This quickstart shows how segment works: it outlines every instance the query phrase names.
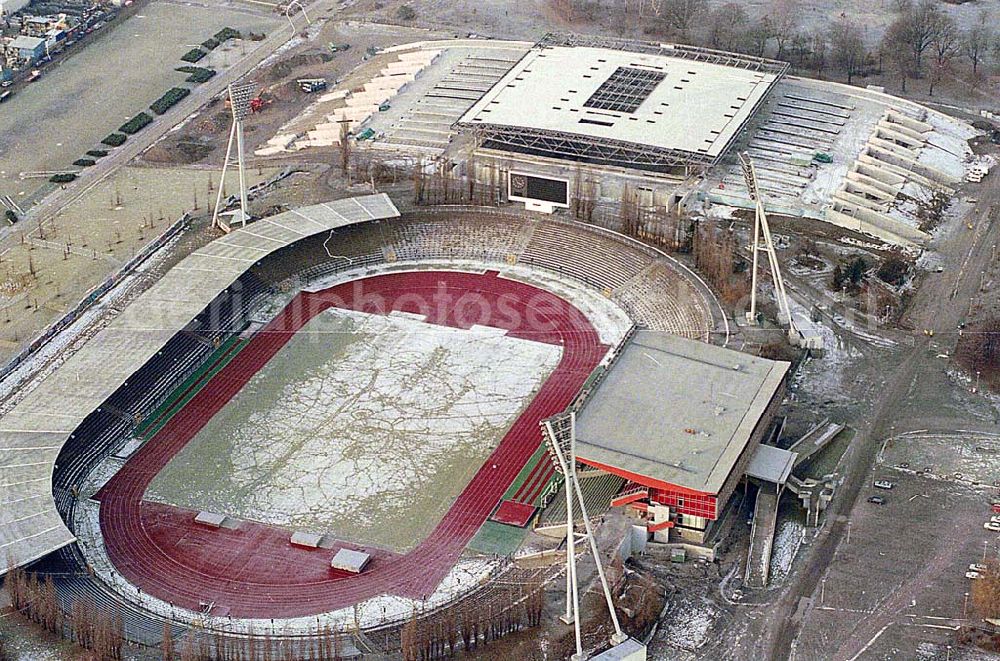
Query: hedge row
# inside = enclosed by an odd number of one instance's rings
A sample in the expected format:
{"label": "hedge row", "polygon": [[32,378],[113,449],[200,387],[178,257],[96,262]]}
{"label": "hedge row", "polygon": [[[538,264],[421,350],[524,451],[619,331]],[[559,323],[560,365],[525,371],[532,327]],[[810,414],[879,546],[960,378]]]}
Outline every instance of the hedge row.
{"label": "hedge row", "polygon": [[129,135],[133,135],[142,129],[153,121],[153,118],[147,113],[141,112],[129,120],[119,128],[119,132]]}
{"label": "hedge row", "polygon": [[205,52],[199,48],[194,48],[185,53],[180,59],[187,62],[193,63],[197,62],[206,56]]}
{"label": "hedge row", "polygon": [[96,161],[92,159],[80,158],[73,162],[73,165],[83,167],[89,167],[95,165]]}
{"label": "hedge row", "polygon": [[242,37],[241,32],[230,27],[225,27],[214,35],[214,39],[219,43],[224,42],[230,39],[238,39]]}
{"label": "hedge row", "polygon": [[49,181],[53,183],[61,184],[73,182],[76,179],[77,175],[72,173],[59,173],[61,174],[56,174],[50,177]]}
{"label": "hedge row", "polygon": [[220,45],[220,42],[214,38],[211,38],[201,43],[202,48],[208,51],[212,51]]}
{"label": "hedge row", "polygon": [[112,133],[101,141],[103,145],[104,144],[113,147],[117,147],[125,143],[126,139],[126,136],[119,133]]}
{"label": "hedge row", "polygon": [[182,88],[174,87],[169,90],[152,104],[150,107],[157,115],[162,115],[173,106],[190,94],[190,90],[186,88]]}
{"label": "hedge row", "polygon": [[86,152],[86,155],[95,158],[101,158],[108,155],[109,152],[106,150],[90,150]]}
{"label": "hedge row", "polygon": [[176,69],[177,71],[189,74],[189,75],[185,82],[199,84],[206,82],[216,75],[216,71],[212,69],[187,65]]}

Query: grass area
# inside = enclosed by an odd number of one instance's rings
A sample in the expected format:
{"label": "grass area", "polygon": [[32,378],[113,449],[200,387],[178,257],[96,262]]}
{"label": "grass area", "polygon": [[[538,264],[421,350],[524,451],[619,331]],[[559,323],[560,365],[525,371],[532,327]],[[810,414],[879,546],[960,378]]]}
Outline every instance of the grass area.
{"label": "grass area", "polygon": [[483,525],[467,546],[468,549],[486,555],[494,555],[507,556],[511,555],[519,548],[528,530],[488,520]]}

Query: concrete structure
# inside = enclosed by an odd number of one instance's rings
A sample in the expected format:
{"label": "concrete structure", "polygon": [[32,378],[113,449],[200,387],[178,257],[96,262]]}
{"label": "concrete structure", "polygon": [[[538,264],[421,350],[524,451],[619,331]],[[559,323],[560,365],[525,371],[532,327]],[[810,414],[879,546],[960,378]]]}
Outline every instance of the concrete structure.
{"label": "concrete structure", "polygon": [[461,117],[458,125],[475,133],[486,148],[582,162],[654,171],[688,174],[689,168],[713,166],[726,152],[787,68],[785,63],[677,45],[655,45],[641,42],[547,35]]}
{"label": "concrete structure", "polygon": [[331,568],[337,569],[354,573],[361,573],[370,561],[370,555],[364,552],[341,548],[336,553],[331,561]]}
{"label": "concrete structure", "polygon": [[53,479],[60,450],[77,428],[178,333],[260,259],[301,239],[352,224],[399,216],[397,209],[385,194],[344,199],[282,213],[251,224],[213,242],[186,257],[154,285],[134,300],[112,321],[27,394],[0,421],[0,574],[7,569],[9,563],[24,565],[75,540],[58,513],[53,496]]}
{"label": "concrete structure", "polygon": [[661,533],[664,542],[671,536],[702,543],[744,475],[782,400],[789,363],[768,360],[703,343],[649,331],[638,331],[619,351],[591,395],[584,402],[577,418],[577,457],[583,463],[623,477],[632,481],[612,504],[630,506],[641,513],[651,534]]}
{"label": "concrete structure", "polygon": [[29,4],[30,0],[0,0],[0,16],[9,15],[18,12]]}

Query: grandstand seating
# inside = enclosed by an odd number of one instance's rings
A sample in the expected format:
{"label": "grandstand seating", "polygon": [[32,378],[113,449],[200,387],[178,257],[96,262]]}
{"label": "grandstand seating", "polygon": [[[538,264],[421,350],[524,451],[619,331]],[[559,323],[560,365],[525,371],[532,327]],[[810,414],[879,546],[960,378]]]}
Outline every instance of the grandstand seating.
{"label": "grandstand seating", "polygon": [[539,224],[521,258],[522,262],[566,274],[597,288],[610,291],[623,286],[651,263],[652,257],[647,253],[621,241],[593,232],[579,232],[567,224],[543,222]]}
{"label": "grandstand seating", "polygon": [[686,279],[680,277],[673,267],[663,262],[657,262],[616,293],[614,298],[636,323],[653,330],[658,330],[685,337],[707,341],[712,319],[710,311],[706,310],[703,298]]}

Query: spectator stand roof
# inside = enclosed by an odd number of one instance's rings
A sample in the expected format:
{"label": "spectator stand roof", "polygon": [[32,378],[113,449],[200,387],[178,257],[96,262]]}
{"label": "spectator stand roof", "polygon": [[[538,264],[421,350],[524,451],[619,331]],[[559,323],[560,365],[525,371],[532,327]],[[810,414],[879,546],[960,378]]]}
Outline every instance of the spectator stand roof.
{"label": "spectator stand roof", "polygon": [[601,382],[586,401],[577,416],[577,455],[583,462],[599,466],[651,486],[675,486],[706,494],[718,494],[750,441],[754,431],[781,386],[790,365],[659,332],[641,330],[624,346]]}
{"label": "spectator stand roof", "polygon": [[542,40],[461,117],[457,126],[474,131],[486,147],[546,156],[652,170],[681,165],[712,166],[724,155],[788,67],[785,63],[692,47],[584,37],[560,37],[551,35]]}
{"label": "spectator stand roof", "polygon": [[0,572],[7,570],[9,558],[16,565],[24,565],[75,540],[59,515],[51,492],[55,460],[70,434],[119,387],[219,295],[262,258],[301,239],[347,225],[399,216],[399,212],[385,194],[338,200],[286,212],[253,223],[216,240],[183,259],[45,379],[0,420]]}

